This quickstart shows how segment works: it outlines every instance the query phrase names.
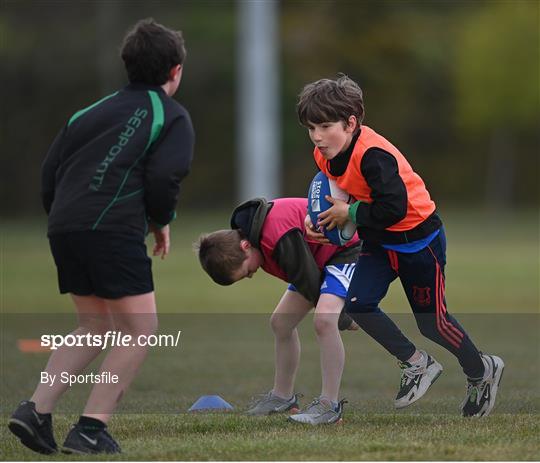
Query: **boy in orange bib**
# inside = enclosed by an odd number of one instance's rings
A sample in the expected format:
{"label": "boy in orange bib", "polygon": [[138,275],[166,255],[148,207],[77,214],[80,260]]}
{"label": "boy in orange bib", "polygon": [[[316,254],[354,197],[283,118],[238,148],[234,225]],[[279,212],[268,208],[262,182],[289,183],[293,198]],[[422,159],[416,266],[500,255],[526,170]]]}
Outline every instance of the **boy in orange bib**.
{"label": "boy in orange bib", "polygon": [[[335,205],[319,215],[317,226],[329,229],[343,225],[349,219],[356,223],[363,245],[347,295],[345,309],[357,324],[399,360],[402,371],[400,388],[395,401],[396,408],[404,407],[421,398],[442,372],[442,366],[426,352],[418,350],[378,306],[392,281],[399,277],[422,334],[455,354],[467,378],[467,395],[461,406],[463,416],[486,416],[493,408],[504,365],[500,357],[480,353],[460,324],[447,312],[445,297],[446,240],[441,219],[421,177],[415,172],[399,149],[372,129],[362,124],[364,113],[362,89],[344,74],[335,80],[323,79],[305,86],[300,95],[297,107],[300,122],[308,129],[310,138],[315,145],[314,157],[319,169],[357,200],[350,205],[338,199],[327,198]],[[307,237],[323,242],[328,242],[315,228],[308,216],[305,221]]]}

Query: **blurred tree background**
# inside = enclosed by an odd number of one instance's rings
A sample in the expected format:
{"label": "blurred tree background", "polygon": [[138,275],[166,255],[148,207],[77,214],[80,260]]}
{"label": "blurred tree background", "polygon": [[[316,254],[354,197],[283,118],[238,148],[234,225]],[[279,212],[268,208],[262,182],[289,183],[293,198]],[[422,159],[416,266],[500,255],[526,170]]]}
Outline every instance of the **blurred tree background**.
{"label": "blurred tree background", "polygon": [[[315,169],[311,156],[312,146],[295,113],[296,96],[305,83],[342,72],[357,80],[364,90],[367,116],[364,121],[399,146],[426,181],[436,201],[498,210],[538,206],[539,140],[540,103],[539,90],[539,2],[535,0],[490,1],[310,1],[284,1],[279,4],[281,81],[283,196],[303,196]],[[190,177],[184,182],[181,206],[192,209],[230,207],[236,202],[236,78],[237,2],[222,0],[182,1],[2,1],[0,17],[0,54],[2,62],[2,123],[1,212],[6,217],[40,214],[39,167],[56,133],[75,111],[124,85],[125,77],[118,51],[124,33],[136,20],[150,16],[163,24],[183,31],[188,51],[183,81],[176,97],[191,113],[196,131],[196,156]]]}

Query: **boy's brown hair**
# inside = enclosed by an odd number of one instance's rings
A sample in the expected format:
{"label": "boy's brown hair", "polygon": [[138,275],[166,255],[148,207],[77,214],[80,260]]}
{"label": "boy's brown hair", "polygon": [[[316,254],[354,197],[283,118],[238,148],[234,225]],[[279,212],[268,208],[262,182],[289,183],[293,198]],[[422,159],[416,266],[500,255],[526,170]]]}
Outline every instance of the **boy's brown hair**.
{"label": "boy's brown hair", "polygon": [[364,117],[364,111],[363,94],[361,89],[357,83],[344,74],[340,74],[336,80],[328,79],[322,79],[306,85],[300,93],[297,105],[297,112],[301,124],[307,127],[311,123],[319,124],[326,122],[335,122],[342,121],[346,123],[351,115],[356,116],[359,126],[362,122]]}
{"label": "boy's brown hair", "polygon": [[147,18],[136,23],[124,38],[121,50],[121,57],[124,62],[129,81],[133,83],[142,83],[161,86],[168,81],[170,71],[174,66],[183,64],[186,56],[186,52],[182,32],[172,30],[158,23],[152,18]]}
{"label": "boy's brown hair", "polygon": [[231,285],[234,281],[232,276],[233,272],[239,268],[247,257],[241,246],[241,242],[244,238],[239,230],[220,230],[209,234],[204,234],[200,236],[194,247],[198,254],[201,265],[215,283],[225,286]]}

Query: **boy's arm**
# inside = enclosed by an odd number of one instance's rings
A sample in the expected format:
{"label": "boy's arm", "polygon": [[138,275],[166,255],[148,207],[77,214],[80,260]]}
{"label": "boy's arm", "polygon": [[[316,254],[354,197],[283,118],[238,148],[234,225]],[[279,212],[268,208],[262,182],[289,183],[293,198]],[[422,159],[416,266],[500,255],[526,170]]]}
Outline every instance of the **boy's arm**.
{"label": "boy's arm", "polygon": [[392,155],[379,148],[372,148],[366,152],[362,159],[360,167],[362,174],[372,191],[371,196],[373,200],[370,204],[359,201],[349,207],[349,216],[361,227],[383,230],[399,222],[407,215],[407,190],[399,173],[397,161]]}
{"label": "boy's arm", "polygon": [[298,229],[293,229],[284,235],[278,242],[274,251],[273,256],[279,266],[287,276],[289,283],[293,284],[301,295],[311,302],[315,306],[319,298],[321,279],[321,273],[309,248],[303,237],[302,232]]}
{"label": "boy's arm", "polygon": [[189,172],[193,156],[194,138],[193,128],[188,115],[185,113],[181,116],[176,118],[167,129],[156,146],[152,150],[147,162],[145,172],[144,189],[146,212],[151,222],[158,226],[167,225],[175,216],[175,210],[178,199],[181,181]]}
{"label": "boy's arm", "polygon": [[61,149],[62,143],[67,127],[66,125],[58,134],[50,147],[41,167],[41,196],[43,207],[48,215],[54,201],[56,173],[60,163]]}

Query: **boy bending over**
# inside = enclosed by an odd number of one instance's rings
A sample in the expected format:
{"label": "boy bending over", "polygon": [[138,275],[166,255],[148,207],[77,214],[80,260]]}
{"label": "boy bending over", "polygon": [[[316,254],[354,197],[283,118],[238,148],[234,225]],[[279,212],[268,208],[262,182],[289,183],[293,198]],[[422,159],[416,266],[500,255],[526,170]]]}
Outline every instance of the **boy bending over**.
{"label": "boy bending over", "polygon": [[[296,422],[312,424],[335,423],[341,419],[343,411],[343,401],[338,401],[339,388],[344,365],[344,349],[338,328],[338,323],[359,249],[357,236],[345,246],[323,245],[307,240],[304,231],[304,220],[307,210],[307,198],[284,198],[268,202],[264,199],[258,198],[243,203],[234,210],[231,220],[231,230],[221,230],[200,237],[197,246],[201,265],[213,280],[220,285],[230,285],[244,278],[250,278],[260,268],[290,284],[271,316],[271,325],[275,339],[275,373],[273,389],[255,402],[247,412],[250,415],[265,415],[281,412],[291,412],[289,419]],[[321,395],[303,410],[298,411],[298,394],[294,393],[295,378],[300,358],[300,344],[297,327],[300,322],[313,307],[315,307],[314,325],[320,349],[322,380]],[[344,315],[340,322],[340,329],[357,329],[356,325]]]}

